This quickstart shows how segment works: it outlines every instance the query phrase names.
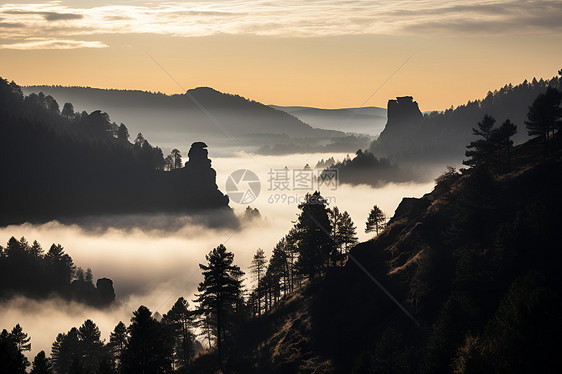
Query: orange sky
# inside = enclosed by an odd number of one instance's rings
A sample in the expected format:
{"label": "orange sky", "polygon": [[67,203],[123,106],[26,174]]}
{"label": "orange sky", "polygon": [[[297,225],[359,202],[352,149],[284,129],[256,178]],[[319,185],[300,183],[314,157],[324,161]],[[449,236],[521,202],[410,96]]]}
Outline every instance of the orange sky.
{"label": "orange sky", "polygon": [[[535,77],[551,78],[562,66],[561,27],[546,20],[537,26],[536,18],[524,19],[522,15],[540,7],[513,10],[509,1],[504,1],[505,8],[492,7],[484,0],[480,6],[437,3],[418,9],[415,14],[406,12],[414,3],[406,1],[390,2],[388,8],[370,8],[361,2],[346,15],[347,8],[336,9],[343,15],[337,18],[319,6],[330,1],[312,1],[312,7],[300,7],[292,3],[294,16],[282,15],[258,0],[247,4],[255,7],[253,16],[235,7],[229,13],[227,0],[218,11],[211,2],[196,13],[184,10],[193,3],[179,3],[171,10],[161,5],[156,8],[96,7],[86,10],[69,2],[28,5],[0,6],[0,75],[21,85],[42,84],[78,85],[106,88],[123,88],[178,93],[183,91],[149,56],[153,57],[186,89],[201,86],[210,86],[221,91],[238,94],[268,104],[313,106],[327,108],[368,106],[386,106],[387,99],[402,95],[413,95],[423,110],[443,109],[485,96],[487,91]],[[545,2],[544,14],[562,11],[556,2]],[[305,22],[307,15],[319,14],[317,22]],[[454,23],[443,21],[442,13],[447,13]],[[272,24],[261,25],[260,14]],[[409,57],[408,62],[396,73],[397,68]],[[92,31],[85,29],[88,24],[96,25]],[[369,17],[382,21],[373,25]],[[381,88],[382,83],[394,73],[393,77]],[[278,24],[267,17],[279,17]]]}

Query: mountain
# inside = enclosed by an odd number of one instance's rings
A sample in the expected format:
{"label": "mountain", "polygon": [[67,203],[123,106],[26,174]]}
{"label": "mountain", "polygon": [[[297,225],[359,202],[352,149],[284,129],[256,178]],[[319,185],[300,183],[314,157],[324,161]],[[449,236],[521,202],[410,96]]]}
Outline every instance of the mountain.
{"label": "mountain", "polygon": [[526,79],[523,83],[514,86],[510,84],[491,92],[482,100],[470,101],[466,104],[440,112],[433,112],[424,114],[420,112],[417,104],[412,97],[400,97],[395,100],[388,100],[388,121],[378,139],[371,144],[370,149],[375,155],[387,157],[399,162],[424,163],[460,163],[464,156],[465,146],[475,139],[472,131],[487,113],[496,119],[497,127],[509,118],[518,128],[518,132],[514,137],[515,144],[519,144],[529,139],[524,122],[527,118],[528,109],[538,95],[545,92],[549,85],[560,89],[562,85],[562,78],[556,77],[546,80],[538,80],[534,79],[529,83]]}
{"label": "mountain", "polygon": [[317,128],[327,129],[362,134],[366,134],[370,136],[378,137],[380,133],[384,128],[387,116],[386,109],[377,107],[344,108],[338,109],[324,109],[308,107],[294,106],[281,106],[271,105],[273,108],[284,111]]}
{"label": "mountain", "polygon": [[179,214],[197,214],[210,210],[216,210],[216,215],[225,217],[231,224],[234,216],[228,205],[228,197],[219,192],[216,182],[216,175],[207,156],[207,144],[200,142],[192,143],[188,161],[183,168],[180,161],[169,171],[164,171],[165,161],[161,148],[152,146],[143,136],[138,136],[133,144],[129,142],[127,128],[110,122],[108,115],[97,110],[90,113],[74,113],[66,105],[60,113],[58,102],[50,96],[31,94],[26,97],[15,83],[0,79],[0,169],[5,177],[0,187],[0,225],[16,224],[26,222],[43,222],[55,219],[75,221],[89,216],[156,213]]}
{"label": "mountain", "polygon": [[[297,291],[284,298],[268,312],[239,326],[240,335],[236,336],[226,367],[231,373],[437,373],[558,372],[562,328],[562,281],[559,267],[562,260],[560,226],[562,222],[562,137],[557,134],[549,155],[545,156],[541,138],[534,139],[514,148],[512,172],[497,173],[482,165],[458,172],[450,170],[437,179],[435,189],[421,198],[404,198],[383,232],[378,236],[351,249],[345,266],[330,266],[322,278],[309,281]],[[211,372],[213,353],[200,356],[186,372],[195,373]]]}
{"label": "mountain", "polygon": [[[329,144],[333,140],[346,135],[340,131],[316,129],[287,113],[237,95],[225,94],[208,87],[201,87],[189,90],[183,94],[169,95],[143,91],[54,86],[31,86],[22,88],[25,94],[42,92],[53,97],[60,103],[71,102],[78,111],[84,110],[88,112],[99,109],[110,113],[113,121],[125,123],[130,129],[132,134],[140,132],[162,146],[169,148],[180,148],[196,140],[202,140],[214,149],[233,147],[237,152],[242,148],[250,153],[265,145],[272,146],[280,144],[318,146]],[[356,144],[347,146],[349,150],[356,151]]]}

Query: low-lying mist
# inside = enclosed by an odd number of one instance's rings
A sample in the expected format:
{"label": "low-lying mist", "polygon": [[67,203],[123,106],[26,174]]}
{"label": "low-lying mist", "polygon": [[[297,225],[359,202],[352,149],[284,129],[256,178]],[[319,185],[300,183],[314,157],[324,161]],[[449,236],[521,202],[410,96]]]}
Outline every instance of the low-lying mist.
{"label": "low-lying mist", "polygon": [[[222,243],[235,254],[235,261],[246,273],[255,250],[262,248],[269,257],[274,245],[289,231],[297,217],[298,205],[307,191],[295,190],[278,191],[270,188],[269,181],[271,170],[287,167],[289,171],[303,168],[305,164],[315,165],[318,160],[334,156],[344,158],[344,154],[326,154],[275,156],[263,156],[240,154],[236,157],[213,157],[211,148],[210,155],[217,174],[217,184],[224,193],[227,177],[236,169],[250,169],[259,177],[261,184],[260,195],[249,205],[261,211],[261,218],[252,220],[244,219],[244,210],[248,207],[231,201],[230,206],[241,219],[239,227],[210,227],[203,222],[172,215],[134,217],[144,225],[132,227],[123,224],[127,217],[93,217],[88,225],[66,224],[55,221],[40,225],[25,224],[0,228],[0,242],[3,246],[12,235],[18,239],[23,236],[29,241],[37,240],[45,250],[53,243],[60,243],[78,266],[92,269],[95,279],[106,277],[113,280],[118,306],[102,310],[60,300],[37,301],[19,298],[0,304],[0,328],[10,329],[18,322],[32,338],[32,350],[30,358],[42,349],[48,354],[57,334],[79,326],[88,318],[93,320],[100,328],[105,339],[121,319],[128,325],[132,312],[142,304],[153,312],[166,313],[179,296],[191,301],[202,278],[198,263],[205,263],[205,255],[213,248]],[[389,218],[403,197],[419,197],[432,189],[433,183],[389,184],[383,187],[341,185],[334,189],[321,190],[332,206],[348,211],[355,223],[360,242],[369,239],[373,234],[364,234],[365,222],[372,206],[376,203]],[[250,288],[253,283],[252,275],[246,274],[245,287]],[[276,194],[285,194],[287,199],[271,199]],[[92,230],[91,227],[104,227],[104,230]]]}

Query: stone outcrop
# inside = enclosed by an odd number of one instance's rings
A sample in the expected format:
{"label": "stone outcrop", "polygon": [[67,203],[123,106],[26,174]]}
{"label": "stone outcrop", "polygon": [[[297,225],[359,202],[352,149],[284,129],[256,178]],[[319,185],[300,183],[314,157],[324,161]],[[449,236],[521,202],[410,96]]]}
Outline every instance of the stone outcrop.
{"label": "stone outcrop", "polygon": [[408,152],[412,144],[418,144],[420,140],[420,134],[423,134],[422,126],[424,119],[417,102],[410,96],[397,97],[395,100],[389,100],[387,108],[387,122],[384,129],[377,140],[372,143],[370,149],[374,154],[380,157],[383,156],[393,158],[397,154],[409,153]]}
{"label": "stone outcrop", "polygon": [[201,168],[211,168],[211,161],[208,157],[208,153],[207,146],[204,142],[194,142],[191,147],[188,153],[188,157],[189,159],[186,163],[186,167]]}
{"label": "stone outcrop", "polygon": [[388,119],[385,128],[381,134],[380,138],[387,136],[404,135],[414,126],[418,126],[422,124],[423,116],[417,102],[413,100],[413,97],[409,96],[405,96],[401,97],[397,97],[396,100],[389,100],[387,107],[387,115]]}
{"label": "stone outcrop", "polygon": [[165,173],[167,184],[164,188],[177,197],[173,205],[168,208],[175,209],[185,207],[199,209],[226,208],[229,201],[228,197],[221,193],[216,183],[216,172],[211,166],[211,161],[208,156],[207,145],[203,142],[193,142],[188,153],[188,160],[183,168],[173,170],[169,173]]}

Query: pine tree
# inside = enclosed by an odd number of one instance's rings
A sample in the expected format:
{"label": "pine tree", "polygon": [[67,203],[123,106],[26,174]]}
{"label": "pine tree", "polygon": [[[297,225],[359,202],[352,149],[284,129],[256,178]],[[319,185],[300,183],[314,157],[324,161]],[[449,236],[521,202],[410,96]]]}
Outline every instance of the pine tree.
{"label": "pine tree", "polygon": [[121,357],[123,352],[128,342],[128,331],[124,323],[121,320],[115,327],[113,332],[110,333],[110,341],[109,346],[114,360],[118,362],[117,366],[120,367]]}
{"label": "pine tree", "polygon": [[75,114],[73,105],[70,103],[65,103],[61,112],[61,116],[65,117],[69,119],[73,118]]}
{"label": "pine tree", "polygon": [[120,141],[124,142],[128,142],[129,134],[129,132],[125,124],[121,123],[117,131],[117,137]]}
{"label": "pine tree", "polygon": [[109,352],[100,339],[101,335],[100,329],[92,320],[88,319],[78,328],[78,333],[80,356],[80,363],[85,372],[93,372],[97,370],[102,362],[109,360]]}
{"label": "pine tree", "polygon": [[175,354],[176,360],[180,365],[185,366],[194,355],[195,351],[194,337],[191,331],[191,327],[193,320],[193,313],[188,308],[188,302],[181,296],[175,303],[167,314],[163,315],[163,322],[171,327],[174,333],[175,343]]}
{"label": "pine tree", "polygon": [[80,359],[81,355],[79,347],[80,343],[78,335],[78,329],[74,327],[66,334],[59,333],[55,341],[52,345],[51,352],[53,366],[56,372],[60,374],[69,373],[72,366]]}
{"label": "pine tree", "polygon": [[263,277],[266,270],[266,266],[267,260],[264,251],[259,247],[253,257],[250,267],[251,272],[255,275],[257,280],[257,285],[256,287],[257,293],[258,315],[261,315],[262,282]]}
{"label": "pine tree", "polygon": [[365,232],[368,233],[374,231],[378,236],[380,229],[384,228],[384,224],[386,220],[386,217],[380,208],[375,204],[371,210],[366,223],[366,227]]}
{"label": "pine tree", "polygon": [[12,336],[4,329],[0,334],[0,373],[21,374],[26,374],[26,368],[29,364],[27,358],[22,354]]}
{"label": "pine tree", "polygon": [[224,352],[224,348],[223,344],[227,335],[230,330],[236,308],[241,296],[242,291],[241,278],[244,274],[239,267],[233,264],[234,258],[234,254],[227,251],[226,247],[221,244],[206,255],[207,265],[200,264],[199,266],[203,271],[204,280],[199,284],[195,302],[199,304],[197,312],[203,319],[212,326],[212,334],[216,340],[219,364],[222,367]]}
{"label": "pine tree", "polygon": [[507,171],[511,171],[511,151],[513,147],[513,142],[510,138],[517,133],[517,126],[508,119],[498,128],[494,130],[492,134],[492,141],[496,144],[498,148],[504,152],[506,157]]}
{"label": "pine tree", "polygon": [[478,129],[472,128],[473,135],[479,136],[482,138],[471,142],[467,147],[468,149],[465,154],[470,159],[463,161],[463,165],[473,166],[485,164],[489,163],[492,154],[494,153],[495,149],[491,140],[494,125],[496,121],[494,118],[487,114],[486,114],[481,122],[478,123]]}
{"label": "pine tree", "polygon": [[332,252],[335,245],[330,235],[331,231],[331,226],[326,202],[319,192],[315,192],[312,194],[307,194],[303,203],[298,206],[301,211],[295,226],[296,232],[297,245],[299,256],[297,261],[297,265],[301,273],[313,279],[328,265],[330,253]]}
{"label": "pine tree", "polygon": [[182,168],[182,157],[180,151],[177,149],[173,149],[171,153],[172,159],[173,161],[172,166],[173,164],[173,169],[177,169]]}
{"label": "pine tree", "polygon": [[30,351],[31,349],[30,337],[28,337],[28,334],[23,332],[23,330],[20,324],[16,324],[16,326],[12,329],[11,334],[12,339],[16,343],[17,347],[20,352],[26,351]]}
{"label": "pine tree", "polygon": [[128,344],[122,355],[122,369],[124,373],[148,373],[167,372],[171,371],[172,358],[173,352],[173,342],[170,338],[170,332],[166,326],[162,324],[152,317],[152,314],[148,308],[144,306],[140,306],[133,314],[129,328],[129,336]]}
{"label": "pine tree", "polygon": [[545,153],[548,153],[548,143],[553,138],[555,133],[558,134],[562,125],[562,109],[560,105],[562,98],[562,94],[556,89],[549,86],[544,94],[540,94],[529,108],[527,116],[529,121],[525,121],[529,136],[538,136],[543,137]]}
{"label": "pine tree", "polygon": [[61,290],[65,289],[70,283],[75,271],[75,266],[70,256],[64,252],[63,248],[60,244],[56,245],[53,243],[45,257],[53,274],[56,274],[56,278],[52,282],[56,285],[56,289]]}
{"label": "pine tree", "polygon": [[281,288],[285,296],[290,290],[290,272],[288,260],[288,256],[286,248],[286,239],[284,238],[279,242],[277,243],[273,250],[268,267],[267,272],[271,273],[274,280],[277,284],[282,284]]}
{"label": "pine tree", "polygon": [[46,355],[44,351],[40,351],[35,357],[33,361],[32,367],[31,374],[53,374],[53,370],[51,361],[50,359],[46,357]]}
{"label": "pine tree", "polygon": [[356,234],[356,228],[348,212],[344,211],[342,214],[337,207],[335,207],[329,211],[332,230],[332,237],[336,245],[336,250],[332,252],[332,261],[335,263],[342,260],[347,252],[350,246],[355,245],[358,241]]}

